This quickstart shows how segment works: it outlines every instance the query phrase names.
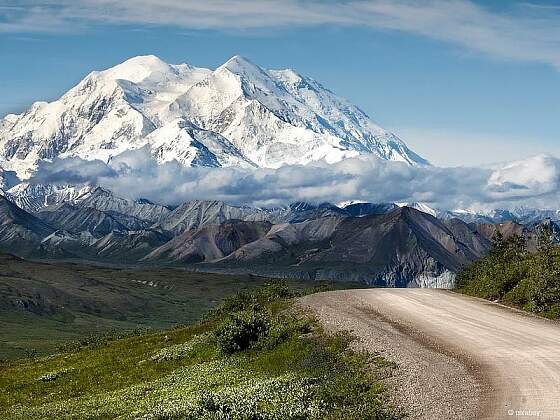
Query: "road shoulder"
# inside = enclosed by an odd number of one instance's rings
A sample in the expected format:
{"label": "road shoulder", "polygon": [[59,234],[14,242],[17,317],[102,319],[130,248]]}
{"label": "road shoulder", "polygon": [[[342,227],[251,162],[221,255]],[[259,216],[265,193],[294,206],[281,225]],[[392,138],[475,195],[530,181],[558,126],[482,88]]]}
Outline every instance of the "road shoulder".
{"label": "road shoulder", "polygon": [[391,389],[392,403],[407,414],[409,419],[474,419],[481,412],[483,401],[481,397],[486,386],[484,378],[481,374],[482,367],[460,354],[452,354],[432,343],[425,337],[409,330],[406,325],[383,316],[370,304],[351,291],[338,291],[305,296],[300,301],[301,306],[312,310],[328,331],[335,332],[344,330],[349,331],[358,338],[355,343],[356,349],[365,350],[382,356],[399,365],[392,377],[387,381]]}

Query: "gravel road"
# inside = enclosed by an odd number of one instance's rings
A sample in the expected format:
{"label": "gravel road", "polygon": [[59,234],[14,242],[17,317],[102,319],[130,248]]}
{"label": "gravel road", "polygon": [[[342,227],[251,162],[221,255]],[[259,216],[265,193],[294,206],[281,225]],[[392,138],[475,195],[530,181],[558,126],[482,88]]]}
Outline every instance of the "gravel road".
{"label": "gravel road", "polygon": [[560,419],[560,323],[539,318],[486,301],[456,294],[448,291],[431,289],[367,289],[329,292],[307,296],[301,299],[302,305],[313,310],[329,331],[348,330],[358,337],[357,347],[380,354],[398,363],[399,367],[390,382],[395,405],[403,409],[411,419]]}

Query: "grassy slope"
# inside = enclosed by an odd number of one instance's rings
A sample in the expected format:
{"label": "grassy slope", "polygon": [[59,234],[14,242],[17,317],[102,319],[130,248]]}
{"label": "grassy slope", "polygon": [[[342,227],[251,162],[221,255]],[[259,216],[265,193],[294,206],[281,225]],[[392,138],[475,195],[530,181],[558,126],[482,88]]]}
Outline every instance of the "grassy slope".
{"label": "grassy slope", "polygon": [[191,273],[176,269],[122,269],[74,264],[50,264],[26,261],[0,254],[0,359],[11,359],[32,354],[47,354],[68,341],[79,340],[90,334],[99,334],[114,330],[128,330],[136,328],[169,328],[175,325],[192,323],[200,319],[203,314],[220,303],[224,298],[241,290],[254,288],[265,283],[264,279],[239,275],[219,275],[203,273]]}
{"label": "grassy slope", "polygon": [[[174,329],[167,332],[129,337],[104,344],[87,346],[77,352],[57,355],[42,359],[14,362],[0,368],[0,410],[10,418],[183,418],[202,419],[206,418],[335,419],[396,418],[387,407],[382,379],[393,367],[382,359],[350,352],[348,338],[343,336],[326,336],[317,324],[306,315],[289,310],[294,294],[277,285],[268,287],[227,300],[220,310],[215,311],[203,321],[192,326]],[[266,323],[267,328],[252,339],[247,349],[228,354],[224,352],[224,340],[230,343],[232,322],[247,313]]]}

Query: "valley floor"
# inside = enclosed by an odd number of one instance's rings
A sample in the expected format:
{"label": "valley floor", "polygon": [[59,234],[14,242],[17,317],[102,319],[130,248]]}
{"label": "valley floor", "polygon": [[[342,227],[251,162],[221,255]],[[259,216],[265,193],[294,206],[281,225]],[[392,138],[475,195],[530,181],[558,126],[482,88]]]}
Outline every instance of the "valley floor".
{"label": "valley floor", "polygon": [[[265,283],[266,279],[244,275],[228,275],[187,272],[181,269],[149,267],[122,267],[94,265],[73,262],[57,263],[30,261],[0,253],[0,361],[51,353],[62,347],[77,345],[105,334],[113,335],[136,329],[163,329],[195,322],[211,309],[219,305],[224,298],[243,290],[250,290]],[[293,282],[296,287],[304,287],[303,283]]]}
{"label": "valley floor", "polygon": [[301,300],[301,304],[314,310],[330,331],[349,330],[361,339],[360,348],[375,352],[398,363],[399,368],[393,380],[395,402],[410,414],[411,419],[455,419],[482,418],[486,419],[521,418],[559,419],[560,412],[560,324],[483,300],[440,290],[416,289],[371,289],[329,292],[307,296]]}

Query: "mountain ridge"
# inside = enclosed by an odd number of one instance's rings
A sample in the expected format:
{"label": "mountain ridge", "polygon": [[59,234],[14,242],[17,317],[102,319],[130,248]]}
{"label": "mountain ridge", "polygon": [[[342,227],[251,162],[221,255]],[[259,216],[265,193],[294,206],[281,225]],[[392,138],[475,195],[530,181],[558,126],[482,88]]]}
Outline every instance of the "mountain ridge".
{"label": "mountain ridge", "polygon": [[[535,249],[542,223],[550,224],[556,242],[560,240],[560,227],[549,219],[524,225],[512,220],[501,223],[473,223],[450,217],[452,213],[441,214],[422,203],[411,203],[413,207],[388,203],[347,203],[342,208],[329,203],[316,204],[296,202],[284,207],[264,208],[231,205],[219,200],[209,201],[195,200],[170,208],[144,200],[135,200],[114,196],[110,191],[97,187],[73,187],[67,190],[61,187],[32,185],[15,188],[1,203],[0,250],[11,252],[24,257],[81,260],[115,264],[179,265],[194,270],[243,273],[286,278],[360,281],[365,283],[401,287],[451,287],[455,274],[464,266],[488,252],[494,232],[499,231],[506,237],[517,233],[525,238],[529,249]],[[21,209],[9,199],[22,203],[32,208],[30,212]],[[39,194],[33,197],[25,197],[28,192]]]}

